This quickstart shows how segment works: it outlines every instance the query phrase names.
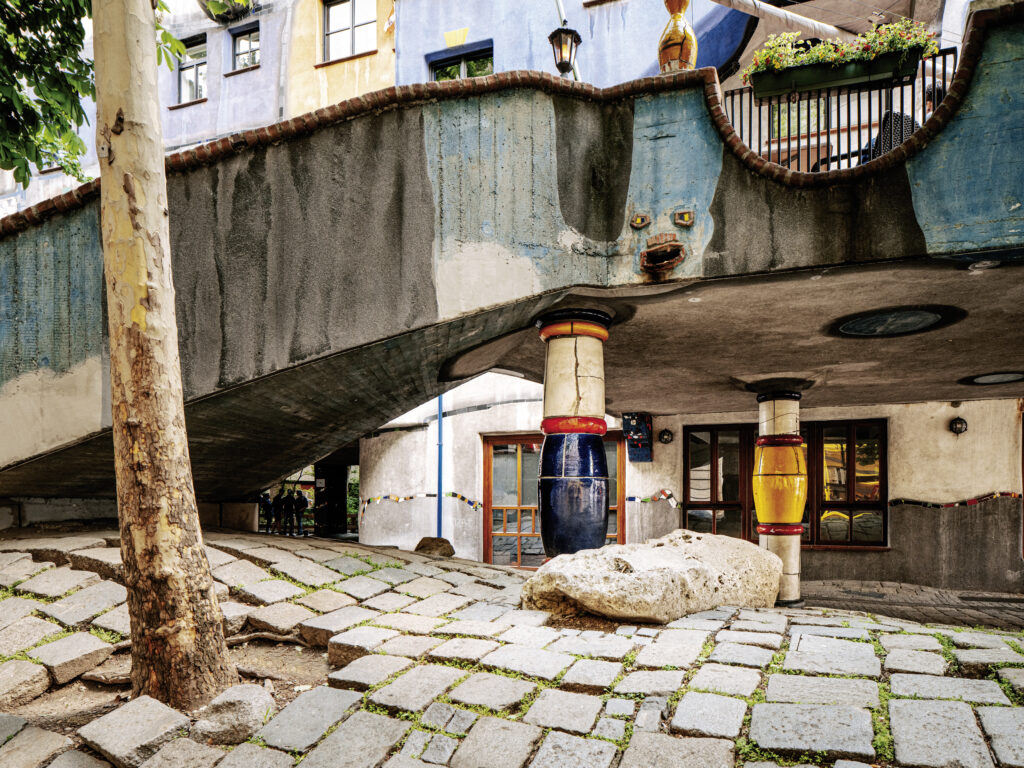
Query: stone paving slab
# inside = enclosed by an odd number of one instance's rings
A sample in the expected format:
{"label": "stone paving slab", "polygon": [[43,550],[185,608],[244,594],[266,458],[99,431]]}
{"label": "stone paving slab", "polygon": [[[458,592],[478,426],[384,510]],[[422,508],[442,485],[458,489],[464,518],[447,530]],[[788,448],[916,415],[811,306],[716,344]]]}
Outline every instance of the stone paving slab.
{"label": "stone paving slab", "polygon": [[285,602],[280,602],[258,608],[250,613],[247,618],[247,624],[255,630],[272,632],[279,634],[288,634],[301,624],[316,618],[316,614],[302,606]]}
{"label": "stone paving slab", "polygon": [[459,744],[459,740],[440,734],[435,734],[430,740],[428,747],[424,751],[421,756],[422,762],[432,764],[446,764]]}
{"label": "stone paving slab", "polygon": [[677,708],[670,726],[671,730],[686,735],[734,739],[738,737],[746,714],[746,703],[738,699],[720,695],[694,692],[689,692],[684,695]]}
{"label": "stone paving slab", "polygon": [[326,647],[331,637],[351,627],[381,615],[377,612],[357,606],[348,606],[336,611],[310,618],[302,622],[298,627],[301,637],[311,645],[319,647]]}
{"label": "stone paving slab", "polygon": [[4,629],[0,630],[0,656],[12,656],[29,649],[46,639],[54,636],[64,631],[60,625],[31,616],[25,616]]}
{"label": "stone paving slab", "polygon": [[0,745],[2,745],[19,732],[24,727],[28,724],[25,719],[12,715],[0,713]]}
{"label": "stone paving slab", "polygon": [[881,663],[875,655],[873,645],[841,639],[804,635],[795,646],[797,650],[791,650],[785,654],[783,669],[823,674],[850,675],[879,678],[881,673]]}
{"label": "stone paving slab", "polygon": [[445,642],[428,652],[428,657],[437,660],[455,660],[469,662],[476,662],[499,647],[499,643],[487,640],[472,638],[456,637]]}
{"label": "stone paving slab", "polygon": [[101,547],[99,548],[78,550],[68,553],[69,565],[74,569],[94,572],[104,579],[112,580],[123,584],[123,566],[120,547]]}
{"label": "stone paving slab", "polygon": [[221,600],[219,603],[223,618],[223,624],[225,636],[227,637],[241,632],[247,620],[249,614],[256,610],[253,606],[238,602]]}
{"label": "stone paving slab", "polygon": [[15,768],[41,768],[55,756],[71,748],[74,744],[68,737],[33,726],[27,726],[0,748],[0,766]]}
{"label": "stone paving slab", "polygon": [[[331,589],[321,589],[294,600],[295,602],[319,613],[329,613],[357,603],[354,598]],[[374,606],[366,606],[371,608]]]}
{"label": "stone paving slab", "polygon": [[395,629],[405,633],[424,635],[428,634],[446,623],[445,619],[434,618],[399,612],[401,613],[391,613],[380,616],[372,621],[374,625]]}
{"label": "stone paving slab", "polygon": [[[472,621],[491,622],[511,612],[511,608],[507,606],[484,602],[477,602],[451,614],[452,620],[465,621]],[[507,623],[503,622],[497,625],[506,628],[510,625]]]}
{"label": "stone paving slab", "polygon": [[86,623],[97,615],[125,602],[127,598],[127,591],[124,586],[113,581],[105,580],[82,589],[56,602],[44,605],[41,612],[56,619],[66,626],[71,627]]}
{"label": "stone paving slab", "polygon": [[304,590],[286,581],[279,579],[270,579],[249,584],[237,588],[238,595],[247,602],[257,605],[269,605],[304,595]]}
{"label": "stone paving slab", "polygon": [[[66,564],[68,560],[68,554],[74,550],[102,547],[107,543],[102,537],[86,534],[68,535],[13,541],[14,546],[9,548],[31,553],[35,559],[52,561],[60,565]],[[2,548],[8,548],[8,544],[2,544]]]}
{"label": "stone paving slab", "polygon": [[886,651],[901,650],[936,651],[942,651],[942,644],[932,635],[909,634],[905,635],[899,634],[882,634],[879,639],[881,644]]}
{"label": "stone paving slab", "polygon": [[238,556],[253,563],[262,568],[268,568],[278,563],[287,561],[296,558],[291,552],[284,548],[266,546],[262,546],[239,551]]}
{"label": "stone paving slab", "polygon": [[721,739],[701,738],[679,738],[657,733],[635,733],[622,759],[619,768],[730,768],[734,765],[733,742]]}
{"label": "stone paving slab", "polygon": [[948,665],[945,659],[939,654],[927,651],[921,651],[905,649],[894,649],[887,654],[885,659],[884,668],[887,672],[898,672],[937,675],[944,675]]}
{"label": "stone paving slab", "polygon": [[218,568],[236,560],[236,557],[217,548],[205,544],[204,548],[211,570]]}
{"label": "stone paving slab", "polygon": [[130,635],[130,616],[127,603],[122,603],[117,607],[98,616],[92,622],[92,626],[101,629],[116,633],[123,638],[128,638]]}
{"label": "stone paving slab", "polygon": [[1005,664],[1024,664],[1024,655],[1019,654],[1007,646],[1003,649],[954,649],[953,654],[959,663],[963,671],[968,674],[986,674],[991,666]]}
{"label": "stone paving slab", "polygon": [[573,657],[565,653],[513,645],[504,645],[481,659],[481,663],[486,667],[504,669],[552,681],[564,670],[570,667],[576,661]]}
{"label": "stone paving slab", "polygon": [[399,636],[398,631],[370,626],[360,626],[341,633],[332,637],[328,643],[328,661],[331,666],[343,666],[356,659],[373,651],[386,641]]}
{"label": "stone paving slab", "polygon": [[347,555],[344,555],[322,563],[327,567],[348,576],[364,573],[371,571],[373,567],[364,561]]}
{"label": "stone paving slab", "polygon": [[[445,593],[443,594],[436,594],[404,608],[403,612],[434,618],[444,615],[461,608],[472,602],[471,598]],[[402,592],[409,585],[401,585]]]}
{"label": "stone paving slab", "polygon": [[325,686],[320,686],[302,693],[256,734],[268,746],[287,751],[305,752],[311,748],[323,735],[330,728],[343,719],[362,702],[362,696],[354,691],[337,689]]}
{"label": "stone paving slab", "polygon": [[352,715],[306,757],[302,764],[303,768],[375,768],[382,763],[390,750],[405,734],[411,726],[409,722],[394,719],[370,712],[360,711]]}
{"label": "stone paving slab", "polygon": [[682,687],[684,673],[679,671],[640,671],[627,674],[614,688],[615,692],[621,694],[669,695]]}
{"label": "stone paving slab", "polygon": [[535,746],[541,739],[543,732],[540,728],[523,723],[483,716],[469,731],[468,735],[456,751],[451,762],[451,768],[523,768]]}
{"label": "stone paving slab", "polygon": [[370,654],[356,659],[341,669],[331,673],[328,677],[328,684],[337,688],[347,688],[359,691],[363,691],[384,681],[412,665],[412,660],[406,657],[380,654]]}
{"label": "stone paving slab", "polygon": [[753,669],[710,663],[705,663],[690,681],[689,686],[691,690],[701,690],[746,697],[751,695],[761,682],[761,674]]}
{"label": "stone paving slab", "polygon": [[336,583],[335,588],[350,595],[358,600],[365,600],[389,591],[391,586],[370,576],[361,575],[352,577]]}
{"label": "stone paving slab", "polygon": [[39,647],[30,652],[29,656],[43,664],[48,670],[54,682],[60,686],[103,662],[113,652],[113,647],[89,633],[78,632],[71,635]]}
{"label": "stone paving slab", "polygon": [[25,560],[31,560],[31,555],[26,552],[18,552],[14,551],[10,552],[0,551],[0,570],[14,563]]}
{"label": "stone paving slab", "polygon": [[550,651],[615,661],[621,661],[626,654],[634,648],[635,644],[632,640],[618,635],[598,633],[598,637],[571,636],[562,638],[547,648]]}
{"label": "stone paving slab", "polygon": [[212,768],[225,755],[222,750],[200,744],[187,738],[180,738],[172,741],[163,746],[155,755],[142,764],[142,768]]}
{"label": "stone paving slab", "polygon": [[494,711],[509,710],[538,687],[534,684],[527,681],[514,679],[490,673],[476,673],[450,691],[449,698],[453,701],[471,706],[482,706]]}
{"label": "stone paving slab", "polygon": [[745,632],[729,630],[722,630],[717,633],[716,640],[719,643],[734,643],[752,645],[777,650],[781,647],[782,641],[782,635],[774,633],[752,632]]}
{"label": "stone paving slab", "polygon": [[86,744],[107,758],[118,768],[138,768],[146,760],[153,755],[167,742],[189,727],[189,718],[145,695],[133,700],[116,710],[89,723],[78,730],[78,734]]}
{"label": "stone paving slab", "polygon": [[851,757],[873,759],[875,754],[872,744],[874,736],[871,715],[867,709],[847,706],[792,704],[765,704],[754,704],[749,737],[762,748],[782,753],[820,752],[831,758]]}
{"label": "stone paving slab", "polygon": [[[418,577],[418,578],[400,585],[397,589],[401,592],[417,598],[426,598],[449,591],[453,585],[441,580],[428,577]],[[467,597],[466,602],[471,601]]]}
{"label": "stone paving slab", "polygon": [[242,587],[269,579],[272,575],[265,570],[246,560],[237,560],[213,569],[212,574],[213,578],[231,587]]}
{"label": "stone paving slab", "polygon": [[556,689],[544,689],[523,717],[523,721],[545,728],[553,728],[574,733],[585,734],[592,730],[603,707],[603,702],[599,697],[585,694],[573,693]]}
{"label": "stone paving slab", "polygon": [[383,643],[377,650],[380,653],[402,657],[419,658],[423,656],[431,650],[444,642],[442,638],[436,638],[424,635],[401,635]]}
{"label": "stone paving slab", "polygon": [[970,706],[960,702],[903,700],[893,700],[889,702],[890,725],[893,737],[897,764],[924,768],[946,768],[951,765],[960,768],[990,768],[994,765],[989,755],[989,751]]}
{"label": "stone paving slab", "polygon": [[641,668],[656,669],[667,667],[673,667],[678,669],[689,668],[698,658],[702,650],[704,639],[698,639],[688,642],[677,642],[660,639],[641,649],[636,658],[636,665]]}
{"label": "stone paving slab", "polygon": [[709,657],[709,661],[719,663],[762,668],[766,667],[771,661],[774,655],[772,650],[755,646],[741,644],[729,642],[725,642],[717,645]]}
{"label": "stone paving slab", "polygon": [[29,598],[15,597],[11,597],[7,599],[0,601],[0,631],[22,618],[30,615],[34,612],[42,609],[45,604],[39,601]]}
{"label": "stone paving slab", "polygon": [[400,610],[416,602],[414,598],[391,591],[378,595],[362,602],[362,606],[383,612],[391,612]]}
{"label": "stone paving slab", "polygon": [[14,588],[18,592],[24,594],[31,594],[47,598],[58,598],[69,592],[86,587],[99,582],[100,578],[97,574],[87,571],[75,570],[69,567],[60,567],[45,571],[19,584]]}
{"label": "stone paving slab", "polygon": [[45,667],[28,661],[15,659],[0,663],[0,699],[6,707],[15,707],[33,699],[45,692],[50,686],[50,677]]}
{"label": "stone paving slab", "polygon": [[444,693],[466,674],[464,670],[438,665],[422,665],[403,674],[393,682],[374,692],[370,697],[370,702],[394,711],[422,712],[437,697]]}
{"label": "stone paving slab", "polygon": [[404,569],[387,566],[379,569],[373,573],[373,577],[392,586],[415,580],[418,575]]}
{"label": "stone paving slab", "polygon": [[218,768],[292,768],[295,759],[289,754],[268,748],[264,748],[252,743],[244,743],[234,749],[218,764]]}
{"label": "stone paving slab", "polygon": [[1024,669],[1020,668],[1003,668],[998,670],[998,676],[1009,683],[1018,694],[1024,694]]}
{"label": "stone paving slab", "polygon": [[496,637],[500,641],[526,647],[543,648],[562,637],[562,633],[553,628],[542,626],[530,626],[514,625]]}
{"label": "stone paving slab", "polygon": [[635,701],[631,699],[615,698],[608,699],[605,709],[605,713],[610,716],[625,717],[632,717],[635,711],[636,706]]}
{"label": "stone paving slab", "polygon": [[1024,768],[1024,708],[980,707],[976,709],[984,731],[990,738],[993,751],[1000,765],[1006,768]]}
{"label": "stone paving slab", "polygon": [[806,626],[795,626],[791,629],[790,636],[791,644],[798,642],[800,637],[809,635],[841,639],[862,640],[869,640],[869,633],[864,629],[849,627],[825,627],[808,625]]}
{"label": "stone paving slab", "polygon": [[619,663],[590,659],[581,659],[574,663],[560,681],[560,686],[566,690],[585,693],[603,693],[617,678],[623,670],[623,665]]}
{"label": "stone paving slab", "polygon": [[874,708],[879,706],[879,688],[876,682],[868,680],[821,677],[809,677],[785,674],[774,674],[769,676],[766,692],[766,701],[774,703],[827,704]]}
{"label": "stone paving slab", "polygon": [[111,768],[110,763],[78,750],[61,753],[49,766],[49,768]]}
{"label": "stone paving slab", "polygon": [[530,764],[530,768],[609,768],[617,752],[615,745],[601,740],[587,739],[552,730],[543,741],[535,757]]}
{"label": "stone paving slab", "polygon": [[890,685],[893,696],[912,697],[923,699],[944,699],[959,700],[979,704],[1011,704],[995,680],[979,680],[898,673],[890,676]]}
{"label": "stone paving slab", "polygon": [[485,638],[491,638],[501,633],[505,630],[505,626],[488,621],[464,620],[457,620],[445,625],[435,631],[440,634],[461,635]]}
{"label": "stone paving slab", "polygon": [[46,561],[39,562],[35,562],[31,560],[20,560],[0,569],[0,587],[10,588],[19,582],[23,581],[40,573],[55,567],[54,563]]}
{"label": "stone paving slab", "polygon": [[954,646],[958,648],[975,648],[1002,649],[1008,647],[1003,636],[976,632],[958,631],[950,631],[936,630],[936,634],[942,634],[948,637]]}

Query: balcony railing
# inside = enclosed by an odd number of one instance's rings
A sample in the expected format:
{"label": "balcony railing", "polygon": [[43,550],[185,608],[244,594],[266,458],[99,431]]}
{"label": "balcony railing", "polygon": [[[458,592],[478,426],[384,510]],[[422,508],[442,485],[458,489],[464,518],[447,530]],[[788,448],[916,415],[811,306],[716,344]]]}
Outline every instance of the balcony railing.
{"label": "balcony railing", "polygon": [[[724,105],[731,122],[745,144],[772,162],[798,171],[819,172],[852,167],[880,156],[898,146],[920,127],[941,100],[952,80],[957,67],[957,49],[947,47],[934,56],[921,62],[914,77],[799,92],[758,99],[749,87],[724,92]],[[938,96],[929,110],[928,100],[938,90]]]}

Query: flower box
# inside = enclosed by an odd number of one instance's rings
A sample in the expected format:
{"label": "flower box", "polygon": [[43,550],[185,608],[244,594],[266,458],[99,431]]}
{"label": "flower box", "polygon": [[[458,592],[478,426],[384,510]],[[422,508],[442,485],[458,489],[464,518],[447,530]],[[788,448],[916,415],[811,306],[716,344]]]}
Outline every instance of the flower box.
{"label": "flower box", "polygon": [[766,71],[750,73],[750,81],[755,97],[763,98],[796,92],[803,92],[912,76],[916,73],[924,48],[914,48],[883,53],[870,60],[851,61],[837,66],[831,63],[823,62],[793,67],[780,71]]}

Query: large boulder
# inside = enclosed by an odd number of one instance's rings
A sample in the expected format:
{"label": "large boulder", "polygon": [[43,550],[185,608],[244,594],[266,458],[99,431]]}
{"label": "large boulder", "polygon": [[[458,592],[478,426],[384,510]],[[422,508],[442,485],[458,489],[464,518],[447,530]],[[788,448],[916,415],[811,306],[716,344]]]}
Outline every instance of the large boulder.
{"label": "large boulder", "polygon": [[452,557],[455,553],[454,547],[447,539],[439,537],[423,537],[416,546],[414,552],[422,554],[443,557]]}
{"label": "large boulder", "polygon": [[779,557],[753,544],[736,538],[677,530],[667,535],[643,544],[613,545],[556,557],[545,564],[522,586],[523,607],[567,615],[587,612],[616,619],[666,623],[687,614],[725,605],[748,607],[771,607],[776,600],[783,563]]}

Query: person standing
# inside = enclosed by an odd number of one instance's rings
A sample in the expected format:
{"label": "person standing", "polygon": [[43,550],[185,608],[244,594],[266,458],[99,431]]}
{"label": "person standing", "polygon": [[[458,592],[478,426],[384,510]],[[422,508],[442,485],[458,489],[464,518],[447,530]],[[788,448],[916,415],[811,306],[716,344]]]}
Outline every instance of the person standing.
{"label": "person standing", "polygon": [[286,530],[285,535],[292,536],[294,533],[296,502],[294,489],[290,489],[284,499],[283,503],[284,527]]}
{"label": "person standing", "polygon": [[268,534],[271,530],[273,521],[273,506],[269,494],[265,490],[260,496],[258,502],[259,513],[265,521],[265,530]]}
{"label": "person standing", "polygon": [[297,518],[298,536],[304,536],[303,528],[305,512],[309,505],[306,495],[301,491],[299,491],[296,496],[295,505],[295,513]]}
{"label": "person standing", "polygon": [[272,502],[272,511],[273,523],[270,531],[276,533],[283,533],[284,495],[284,488],[280,487]]}

